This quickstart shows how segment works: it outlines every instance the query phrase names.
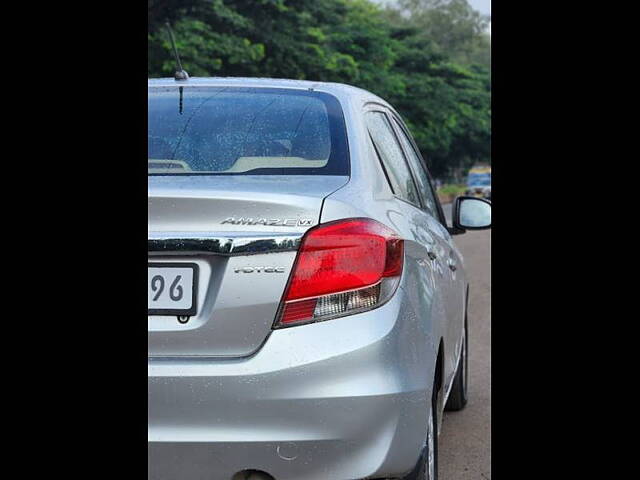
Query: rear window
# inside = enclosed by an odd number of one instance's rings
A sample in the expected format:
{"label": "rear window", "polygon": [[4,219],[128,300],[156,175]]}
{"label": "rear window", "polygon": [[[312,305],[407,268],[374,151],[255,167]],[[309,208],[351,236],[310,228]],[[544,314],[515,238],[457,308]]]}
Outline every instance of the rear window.
{"label": "rear window", "polygon": [[339,103],[335,97],[321,92],[280,89],[221,87],[214,88],[173,86],[150,88],[148,94],[148,174],[156,175],[349,175],[348,152],[344,119]]}

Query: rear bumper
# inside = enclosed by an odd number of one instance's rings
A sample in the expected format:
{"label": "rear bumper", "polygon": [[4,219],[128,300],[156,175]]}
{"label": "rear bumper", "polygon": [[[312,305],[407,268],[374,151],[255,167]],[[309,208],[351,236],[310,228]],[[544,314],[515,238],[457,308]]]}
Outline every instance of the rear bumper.
{"label": "rear bumper", "polygon": [[257,355],[241,359],[150,359],[148,370],[149,415],[148,422],[148,446],[149,478],[155,480],[183,479],[230,480],[236,472],[246,469],[263,470],[278,480],[341,480],[391,476],[411,470],[416,461],[426,433],[427,399],[431,396],[430,374],[433,369],[432,340],[407,309],[408,302],[403,301],[404,291],[400,288],[389,303],[373,311],[327,322],[274,331]]}

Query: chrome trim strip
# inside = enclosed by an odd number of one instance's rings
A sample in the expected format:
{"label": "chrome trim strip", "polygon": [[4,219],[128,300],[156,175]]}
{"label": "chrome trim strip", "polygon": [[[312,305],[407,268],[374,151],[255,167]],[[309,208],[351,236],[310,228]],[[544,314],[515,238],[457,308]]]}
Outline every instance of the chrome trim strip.
{"label": "chrome trim strip", "polygon": [[229,233],[221,234],[201,232],[148,232],[148,252],[149,256],[174,254],[181,255],[221,255],[226,256],[260,254],[277,252],[296,251],[299,247],[303,234],[289,233],[264,235],[241,233]]}

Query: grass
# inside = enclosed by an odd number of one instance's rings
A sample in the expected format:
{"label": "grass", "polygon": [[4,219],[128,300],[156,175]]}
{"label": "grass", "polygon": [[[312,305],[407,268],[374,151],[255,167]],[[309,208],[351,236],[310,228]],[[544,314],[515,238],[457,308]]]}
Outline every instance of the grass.
{"label": "grass", "polygon": [[458,184],[446,184],[441,187],[438,191],[439,194],[444,195],[451,195],[456,196],[464,194],[466,190],[466,186]]}

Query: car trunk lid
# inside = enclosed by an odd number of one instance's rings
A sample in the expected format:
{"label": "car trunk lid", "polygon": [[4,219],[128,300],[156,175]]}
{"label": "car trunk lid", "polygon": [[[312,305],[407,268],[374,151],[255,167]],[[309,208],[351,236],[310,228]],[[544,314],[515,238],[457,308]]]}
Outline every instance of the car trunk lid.
{"label": "car trunk lid", "polygon": [[153,176],[149,177],[148,208],[148,256],[149,264],[193,264],[197,265],[196,314],[187,319],[169,315],[148,315],[148,356],[223,356],[236,357],[251,355],[265,342],[270,332],[295,259],[297,246],[302,235],[319,221],[323,199],[348,181],[348,177],[336,176]]}

